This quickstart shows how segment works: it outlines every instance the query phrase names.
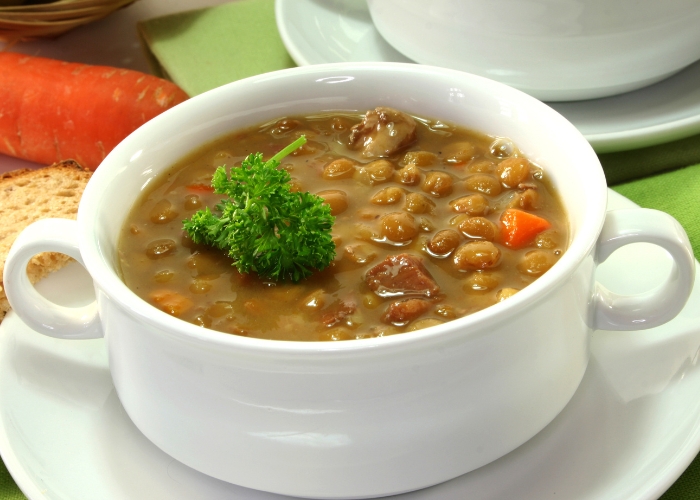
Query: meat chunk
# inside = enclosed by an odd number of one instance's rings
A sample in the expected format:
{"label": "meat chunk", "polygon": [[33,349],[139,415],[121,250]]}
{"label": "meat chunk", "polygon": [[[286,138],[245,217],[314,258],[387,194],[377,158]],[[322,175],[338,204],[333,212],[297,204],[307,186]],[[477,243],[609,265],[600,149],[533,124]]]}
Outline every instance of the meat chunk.
{"label": "meat chunk", "polygon": [[437,295],[440,290],[436,282],[425,267],[420,259],[407,253],[389,256],[385,260],[373,267],[367,272],[365,277],[368,287],[377,295],[383,297],[409,295],[422,295],[429,297]]}
{"label": "meat chunk", "polygon": [[393,302],[388,307],[382,317],[382,321],[397,326],[402,326],[416,319],[429,310],[432,303],[425,299],[412,298]]}
{"label": "meat chunk", "polygon": [[354,314],[357,309],[357,301],[353,298],[349,297],[342,300],[331,305],[321,318],[321,323],[327,327],[332,327],[340,323],[345,322],[346,318]]}
{"label": "meat chunk", "polygon": [[349,140],[349,148],[362,151],[362,155],[367,158],[386,157],[411,144],[416,140],[416,123],[412,117],[404,113],[388,107],[378,107],[367,112],[362,122],[352,128]]}

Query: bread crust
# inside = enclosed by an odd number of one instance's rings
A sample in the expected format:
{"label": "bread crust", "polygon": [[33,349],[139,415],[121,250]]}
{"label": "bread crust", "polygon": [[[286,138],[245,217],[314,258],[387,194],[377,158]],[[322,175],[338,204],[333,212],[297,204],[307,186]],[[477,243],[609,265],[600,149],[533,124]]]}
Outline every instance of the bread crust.
{"label": "bread crust", "polygon": [[[61,218],[76,219],[79,201],[92,173],[73,160],[65,160],[58,163],[38,169],[20,169],[0,174],[0,322],[9,309],[2,279],[6,258],[13,243],[22,230],[30,224],[40,219],[57,217]],[[47,252],[37,255],[30,261],[27,270],[31,282],[35,283],[50,273],[61,268],[72,259],[63,254]]]}

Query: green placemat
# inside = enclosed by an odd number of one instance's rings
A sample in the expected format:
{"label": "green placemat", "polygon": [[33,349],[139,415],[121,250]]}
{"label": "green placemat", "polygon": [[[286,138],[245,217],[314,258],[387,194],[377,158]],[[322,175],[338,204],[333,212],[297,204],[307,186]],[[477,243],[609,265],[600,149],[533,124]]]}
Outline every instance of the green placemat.
{"label": "green placemat", "polygon": [[608,184],[613,185],[648,176],[659,172],[695,164],[700,162],[700,135],[695,135],[690,137],[660,145],[628,151],[600,154],[598,155],[604,170]]}
{"label": "green placemat", "polygon": [[193,96],[230,82],[262,73],[295,66],[283,45],[277,29],[274,13],[274,0],[239,0],[234,2],[210,8],[190,11],[162,17],[139,23],[139,32],[153,71],[157,75],[168,78],[177,83],[184,91]]}
{"label": "green placemat", "polygon": [[679,479],[660,497],[660,500],[700,500],[700,454],[692,463]]}
{"label": "green placemat", "polygon": [[21,492],[13,480],[3,462],[0,460],[0,500],[25,500],[26,498]]}
{"label": "green placemat", "polygon": [[669,213],[677,219],[685,229],[691,242],[696,258],[700,258],[700,164],[614,186],[613,189],[624,196],[644,207],[653,208]]}

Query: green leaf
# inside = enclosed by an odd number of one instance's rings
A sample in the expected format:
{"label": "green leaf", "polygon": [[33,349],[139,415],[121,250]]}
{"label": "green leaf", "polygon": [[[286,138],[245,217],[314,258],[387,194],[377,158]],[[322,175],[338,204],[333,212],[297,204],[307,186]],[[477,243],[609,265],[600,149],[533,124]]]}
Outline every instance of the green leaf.
{"label": "green leaf", "polygon": [[215,193],[226,195],[212,212],[208,207],[195,213],[191,218],[183,221],[183,227],[195,243],[213,246],[227,252],[240,272],[245,273],[255,272],[263,277],[281,281],[288,280],[296,282],[329,265],[335,257],[335,246],[331,238],[331,231],[334,219],[322,198],[307,192],[291,192],[289,173],[279,168],[280,160],[306,142],[305,136],[301,137],[265,162],[261,153],[250,154],[239,167],[226,171],[225,167],[218,167],[211,180]]}

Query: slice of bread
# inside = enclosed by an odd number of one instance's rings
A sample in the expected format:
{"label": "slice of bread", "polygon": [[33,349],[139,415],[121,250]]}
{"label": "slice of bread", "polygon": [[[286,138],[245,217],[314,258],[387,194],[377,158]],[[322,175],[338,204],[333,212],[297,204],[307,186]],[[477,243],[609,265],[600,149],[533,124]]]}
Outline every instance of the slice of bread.
{"label": "slice of bread", "polygon": [[[20,232],[27,226],[36,220],[53,217],[76,219],[79,201],[92,172],[72,160],[66,160],[44,168],[16,170],[0,175],[0,322],[10,307],[6,297],[2,279],[6,258],[13,243]],[[35,256],[29,263],[27,272],[31,282],[36,282],[51,272],[59,269],[71,260],[68,256],[57,253],[45,253]]]}

